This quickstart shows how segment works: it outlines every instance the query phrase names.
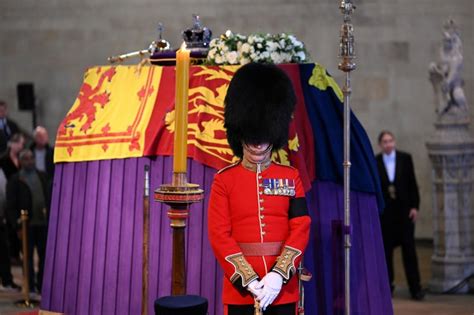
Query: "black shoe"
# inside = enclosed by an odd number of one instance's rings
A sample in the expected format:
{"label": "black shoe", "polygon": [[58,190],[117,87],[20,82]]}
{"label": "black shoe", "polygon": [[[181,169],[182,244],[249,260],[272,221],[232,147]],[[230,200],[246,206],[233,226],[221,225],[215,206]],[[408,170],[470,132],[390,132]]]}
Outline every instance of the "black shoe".
{"label": "black shoe", "polygon": [[421,289],[420,290],[416,292],[411,295],[413,300],[420,301],[424,300],[426,292],[424,291],[426,290]]}
{"label": "black shoe", "polygon": [[4,283],[3,287],[5,290],[6,291],[14,291],[18,292],[21,291],[21,287],[19,286],[13,282],[5,284]]}

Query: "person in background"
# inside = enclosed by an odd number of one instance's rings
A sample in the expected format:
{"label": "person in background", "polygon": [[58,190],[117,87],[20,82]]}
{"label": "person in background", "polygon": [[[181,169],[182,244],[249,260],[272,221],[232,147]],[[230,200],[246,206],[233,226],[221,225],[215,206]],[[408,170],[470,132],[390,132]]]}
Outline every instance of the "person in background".
{"label": "person in background", "polygon": [[54,149],[50,146],[49,141],[48,133],[46,129],[41,126],[37,126],[33,133],[34,142],[30,148],[33,153],[35,157],[35,164],[37,169],[44,172],[48,175],[50,181],[52,180],[54,175]]}
{"label": "person in background", "polygon": [[11,271],[11,267],[9,249],[8,231],[6,221],[6,187],[7,181],[5,176],[2,170],[0,168],[0,281],[1,279],[0,291],[19,291],[20,287],[13,281],[13,277]]}
{"label": "person in background", "polygon": [[[37,170],[35,166],[35,160],[31,150],[25,149],[19,155],[21,167],[19,172],[11,177],[7,184],[6,196],[7,198],[7,210],[10,222],[16,229],[19,233],[20,225],[20,218],[21,210],[28,210],[28,242],[29,246],[28,261],[30,288],[32,292],[40,292],[42,283],[46,245],[48,216],[50,201],[50,195],[48,178],[46,173]],[[39,258],[38,274],[34,273],[33,256],[35,247]]]}
{"label": "person in background", "polygon": [[413,162],[410,154],[397,150],[394,134],[389,131],[384,130],[379,134],[378,141],[381,151],[376,157],[385,204],[385,208],[381,218],[382,232],[390,284],[393,293],[394,289],[393,250],[400,245],[402,250],[403,263],[408,284],[411,295],[414,300],[422,300],[425,294],[421,287],[417,256],[416,252],[414,235],[415,231],[415,223],[418,217],[419,205],[419,195],[417,183],[415,175]]}
{"label": "person in background", "polygon": [[0,154],[6,151],[8,142],[12,136],[20,131],[18,125],[12,120],[7,117],[8,111],[8,106],[6,102],[0,99]]}
{"label": "person in background", "polygon": [[[7,180],[8,180],[15,174],[19,171],[20,166],[19,157],[19,153],[23,150],[25,142],[24,136],[19,133],[14,133],[8,142],[8,147],[6,151],[0,158],[0,168],[3,172]],[[10,222],[7,222],[7,231],[9,242],[9,248],[10,256],[14,264],[18,265],[21,263],[20,258],[21,244],[19,240],[16,232],[10,224]]]}
{"label": "person in background", "polygon": [[24,148],[25,143],[25,139],[23,135],[19,133],[15,133],[17,134],[12,135],[8,143],[6,152],[0,157],[0,167],[3,171],[7,179],[8,180],[13,174],[17,173],[20,167],[19,154]]}

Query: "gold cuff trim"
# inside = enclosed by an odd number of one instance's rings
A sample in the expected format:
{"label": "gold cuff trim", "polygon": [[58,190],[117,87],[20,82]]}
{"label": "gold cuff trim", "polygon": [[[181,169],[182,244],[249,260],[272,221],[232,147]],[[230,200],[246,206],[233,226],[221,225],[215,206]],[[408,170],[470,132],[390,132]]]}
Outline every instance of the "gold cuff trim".
{"label": "gold cuff trim", "polygon": [[245,287],[252,281],[258,278],[257,274],[252,267],[247,261],[242,253],[238,253],[225,257],[225,260],[232,264],[234,266],[235,270],[234,274],[230,278],[230,280],[233,284],[240,277],[242,282],[242,286]]}
{"label": "gold cuff trim", "polygon": [[293,273],[296,272],[295,262],[296,258],[302,254],[302,251],[287,245],[284,248],[281,254],[277,259],[275,264],[272,270],[283,276],[284,280],[288,281]]}

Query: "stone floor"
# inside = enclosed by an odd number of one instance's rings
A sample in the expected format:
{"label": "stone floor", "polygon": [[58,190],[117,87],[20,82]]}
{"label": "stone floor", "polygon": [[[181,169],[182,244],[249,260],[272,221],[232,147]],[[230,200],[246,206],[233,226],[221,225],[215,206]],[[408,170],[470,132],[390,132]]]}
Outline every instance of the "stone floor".
{"label": "stone floor", "polygon": [[[395,254],[396,278],[395,280],[396,288],[393,299],[394,311],[395,315],[474,315],[474,295],[440,295],[428,294],[425,300],[421,302],[412,301],[409,296],[403,271],[401,259],[400,250],[397,250]],[[14,307],[13,302],[22,298],[21,293],[13,293],[0,291],[0,315],[10,315],[25,314],[25,310]],[[418,251],[422,281],[425,285],[430,278],[431,270],[430,258],[432,251],[430,246],[426,244],[419,244],[417,247]],[[20,267],[14,267],[14,275],[18,284],[21,284],[21,271]]]}
{"label": "stone floor", "polygon": [[[395,251],[394,259],[395,271],[395,282],[396,288],[393,299],[394,315],[474,315],[474,295],[450,295],[428,294],[423,302],[419,302],[411,301],[402,264],[401,251],[399,248]],[[424,243],[419,243],[417,249],[422,285],[426,287],[431,275],[431,262],[432,249],[430,244]]]}

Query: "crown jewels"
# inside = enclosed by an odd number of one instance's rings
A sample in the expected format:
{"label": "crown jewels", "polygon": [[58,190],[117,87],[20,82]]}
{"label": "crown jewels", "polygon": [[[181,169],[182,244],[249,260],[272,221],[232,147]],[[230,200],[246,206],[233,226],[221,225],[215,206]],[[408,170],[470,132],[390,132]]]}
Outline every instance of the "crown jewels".
{"label": "crown jewels", "polygon": [[203,27],[200,19],[199,15],[193,14],[193,24],[192,28],[190,28],[182,32],[182,35],[188,50],[194,51],[207,52],[209,48],[209,44],[211,40],[212,35],[212,31],[207,27]]}

